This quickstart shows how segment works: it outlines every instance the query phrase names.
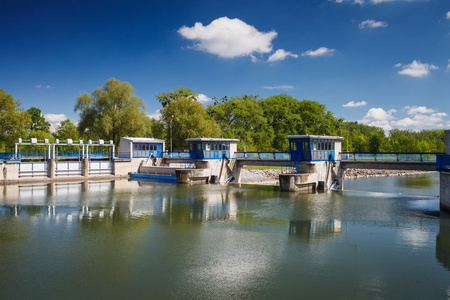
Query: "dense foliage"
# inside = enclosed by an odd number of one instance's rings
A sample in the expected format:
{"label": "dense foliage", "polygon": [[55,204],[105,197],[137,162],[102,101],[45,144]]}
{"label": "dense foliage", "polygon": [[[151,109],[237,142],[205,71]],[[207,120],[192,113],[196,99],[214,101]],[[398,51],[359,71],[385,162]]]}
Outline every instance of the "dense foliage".
{"label": "dense foliage", "polygon": [[96,139],[113,140],[117,146],[121,136],[152,137],[166,140],[166,149],[187,149],[186,138],[219,137],[239,139],[238,151],[267,151],[288,152],[289,148],[286,136],[293,135],[330,135],[343,137],[342,150],[353,152],[436,152],[441,153],[445,151],[445,130],[426,130],[418,132],[410,130],[392,130],[386,135],[383,129],[337,118],[321,103],[309,100],[298,100],[286,94],[277,95],[262,99],[255,95],[215,98],[213,103],[206,107],[198,101],[199,95],[189,88],[180,87],[166,93],[159,93],[156,98],[162,106],[160,120],[151,119],[146,115],[144,101],[136,96],[134,89],[129,83],[110,78],[104,86],[96,89],[90,94],[84,94],[76,99],[75,111],[80,111],[80,120],[77,126],[69,120],[63,120],[52,134],[49,130],[50,126],[39,108],[33,107],[26,111],[22,109],[20,100],[16,100],[2,88],[0,92],[0,151],[10,151],[19,137],[27,139],[33,137],[52,141],[56,138],[61,140]]}

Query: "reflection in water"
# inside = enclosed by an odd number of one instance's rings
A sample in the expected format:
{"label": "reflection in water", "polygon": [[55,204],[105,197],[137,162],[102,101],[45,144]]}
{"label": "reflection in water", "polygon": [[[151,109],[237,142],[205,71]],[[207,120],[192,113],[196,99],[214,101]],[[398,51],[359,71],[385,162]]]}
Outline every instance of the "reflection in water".
{"label": "reflection in water", "polygon": [[342,229],[340,220],[326,221],[313,221],[310,220],[306,221],[291,221],[290,223],[289,232],[290,236],[299,237],[308,240],[319,240],[331,237],[336,237],[336,235],[340,234]]}
{"label": "reflection in water", "polygon": [[435,217],[437,198],[362,192],[307,194],[281,193],[278,189],[243,186],[202,185],[197,186],[145,183],[120,180],[114,181],[7,186],[0,198],[0,299],[16,298],[19,289],[23,299],[43,294],[47,298],[63,298],[70,294],[73,298],[144,298],[171,299],[243,299],[306,298],[327,299],[372,298],[436,299],[446,297],[450,277],[449,262],[449,224],[444,219]]}
{"label": "reflection in water", "polygon": [[[30,216],[38,215],[47,216],[59,216],[70,220],[75,219],[86,221],[96,219],[100,220],[107,219],[114,221],[115,219],[132,220],[153,216],[162,223],[176,224],[181,223],[198,223],[225,220],[236,220],[237,206],[235,197],[226,189],[211,193],[197,193],[193,191],[189,194],[184,194],[182,199],[176,194],[166,194],[155,197],[143,198],[143,194],[124,194],[115,192],[115,185],[124,184],[113,181],[93,182],[71,183],[37,185],[11,186],[4,190],[3,206],[0,210],[0,215],[11,215],[18,216],[22,214]],[[140,186],[155,187],[155,185],[141,182],[133,182]],[[16,201],[20,198],[20,204]]]}
{"label": "reflection in water", "polygon": [[[436,238],[436,258],[446,269],[450,271],[450,215],[441,212],[440,224],[440,228],[439,233]],[[450,298],[450,293],[449,296]]]}

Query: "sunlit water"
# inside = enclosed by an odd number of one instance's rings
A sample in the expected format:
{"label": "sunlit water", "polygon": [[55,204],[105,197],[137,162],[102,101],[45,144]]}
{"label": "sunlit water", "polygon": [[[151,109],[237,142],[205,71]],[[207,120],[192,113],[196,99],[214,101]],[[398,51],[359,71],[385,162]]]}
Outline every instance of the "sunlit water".
{"label": "sunlit water", "polygon": [[450,299],[450,219],[439,213],[439,174],[408,176],[345,181],[346,192],[306,193],[285,193],[271,187],[208,185],[177,185],[120,180],[108,182],[62,183],[38,185],[4,186],[0,198],[0,299],[98,299],[361,299]]}

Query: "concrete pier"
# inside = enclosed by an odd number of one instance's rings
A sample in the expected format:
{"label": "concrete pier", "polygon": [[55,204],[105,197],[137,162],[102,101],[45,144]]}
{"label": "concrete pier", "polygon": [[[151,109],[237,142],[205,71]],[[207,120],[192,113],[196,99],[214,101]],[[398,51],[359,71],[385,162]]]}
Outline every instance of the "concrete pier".
{"label": "concrete pier", "polygon": [[[441,210],[443,210],[447,212],[450,212],[450,170],[446,171],[441,171],[440,174],[440,206]],[[445,154],[446,156],[450,156],[450,130],[446,130],[445,133]]]}

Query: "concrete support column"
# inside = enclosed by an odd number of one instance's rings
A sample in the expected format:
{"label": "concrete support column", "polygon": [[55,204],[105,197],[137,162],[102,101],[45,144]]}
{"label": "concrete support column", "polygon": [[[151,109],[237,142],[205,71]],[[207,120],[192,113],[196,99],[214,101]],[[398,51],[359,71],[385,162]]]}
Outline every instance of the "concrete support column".
{"label": "concrete support column", "polygon": [[82,175],[86,177],[90,176],[89,175],[89,160],[88,158],[84,158],[82,161]]}
{"label": "concrete support column", "polygon": [[236,164],[234,168],[234,173],[235,181],[238,183],[240,183],[241,171],[242,167],[237,161]]}
{"label": "concrete support column", "polygon": [[450,212],[450,173],[442,172],[440,172],[440,208],[445,211]]}
{"label": "concrete support column", "polygon": [[[448,172],[440,172],[440,208],[445,211],[450,212],[450,173]],[[450,130],[446,130],[445,133],[445,153],[446,155],[450,155]]]}
{"label": "concrete support column", "polygon": [[48,166],[49,178],[55,178],[56,170],[56,162],[54,158],[50,158],[48,162]]}

